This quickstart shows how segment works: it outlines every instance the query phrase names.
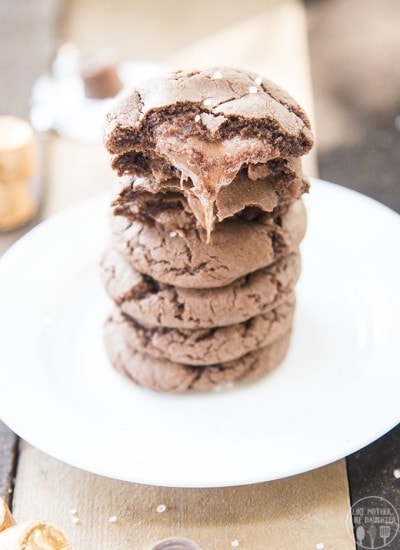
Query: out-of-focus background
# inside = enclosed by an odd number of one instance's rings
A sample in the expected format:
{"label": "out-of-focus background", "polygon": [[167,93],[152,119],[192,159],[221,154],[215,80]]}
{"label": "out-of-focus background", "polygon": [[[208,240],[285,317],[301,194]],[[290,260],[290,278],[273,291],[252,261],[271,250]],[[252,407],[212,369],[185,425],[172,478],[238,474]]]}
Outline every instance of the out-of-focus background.
{"label": "out-of-focus background", "polygon": [[[400,209],[399,175],[400,169],[400,3],[396,0],[263,0],[248,0],[244,2],[173,0],[162,2],[155,0],[16,0],[0,0],[0,113],[28,116],[32,85],[39,75],[48,71],[59,47],[65,40],[73,41],[83,54],[91,54],[104,47],[113,47],[121,60],[142,59],[167,63],[171,66],[210,64],[210,60],[229,59],[233,64],[259,67],[261,60],[269,76],[285,86],[304,104],[314,118],[318,147],[317,163],[320,177],[352,187]],[[304,72],[311,71],[311,91],[304,79]],[[249,49],[255,53],[249,58]]]}

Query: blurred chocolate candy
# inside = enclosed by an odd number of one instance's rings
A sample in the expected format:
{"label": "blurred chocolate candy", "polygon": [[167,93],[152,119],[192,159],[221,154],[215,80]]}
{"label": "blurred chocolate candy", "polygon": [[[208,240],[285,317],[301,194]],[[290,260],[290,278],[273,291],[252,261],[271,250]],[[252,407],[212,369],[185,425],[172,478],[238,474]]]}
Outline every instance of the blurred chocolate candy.
{"label": "blurred chocolate candy", "polygon": [[80,73],[83,80],[85,93],[86,97],[94,99],[103,99],[116,96],[123,87],[123,83],[118,74],[115,54],[110,50],[102,50],[89,57],[84,58],[81,62]]}

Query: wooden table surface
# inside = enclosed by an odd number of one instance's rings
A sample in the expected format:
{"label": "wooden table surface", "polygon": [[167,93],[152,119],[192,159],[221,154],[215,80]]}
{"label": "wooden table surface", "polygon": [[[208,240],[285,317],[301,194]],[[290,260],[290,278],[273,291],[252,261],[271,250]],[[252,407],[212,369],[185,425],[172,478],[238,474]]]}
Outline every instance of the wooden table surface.
{"label": "wooden table surface", "polygon": [[[12,500],[18,520],[35,517],[53,520],[66,530],[76,550],[146,548],[158,538],[173,534],[190,536],[202,544],[205,549],[229,548],[233,539],[239,539],[241,548],[259,549],[270,548],[314,548],[321,542],[325,548],[340,549],[354,548],[354,543],[346,531],[344,518],[351,502],[371,494],[384,495],[400,509],[399,484],[392,471],[400,466],[400,428],[395,430],[367,448],[344,461],[291,479],[241,488],[214,490],[193,490],[165,489],[117,482],[82,472],[58,462],[18,439],[0,422],[0,494]],[[356,21],[362,20],[364,28],[374,29],[372,19],[367,20],[360,1],[354,2],[351,11],[345,1],[306,2],[306,11],[300,2],[282,2],[258,2],[248,2],[246,19],[239,8],[230,10],[229,17],[214,9],[215,18],[206,33],[202,29],[213,6],[203,2],[201,12],[196,12],[194,2],[189,16],[199,23],[172,38],[166,30],[173,27],[173,9],[162,14],[160,31],[169,63],[181,66],[215,58],[220,41],[231,44],[222,60],[227,63],[250,66],[253,62],[255,70],[272,74],[306,104],[309,111],[313,110],[309,70],[311,64],[314,90],[321,176],[353,186],[396,208],[400,208],[400,195],[397,185],[400,166],[394,104],[385,98],[387,110],[375,108],[373,120],[368,119],[371,141],[364,141],[365,104],[357,103],[351,78],[352,68],[366,65],[357,42],[364,44],[361,28],[357,39]],[[17,85],[17,94],[8,88],[0,91],[0,103],[4,112],[26,116],[29,92],[34,77],[44,71],[54,53],[60,35],[77,42],[84,51],[110,43],[110,11],[105,0],[95,2],[90,0],[65,2],[37,0],[34,11],[28,0],[4,0],[0,7],[0,20],[10,22],[1,30],[5,46],[0,49],[0,75],[4,70]],[[96,147],[86,147],[54,137],[46,143],[45,200],[41,216],[45,216],[109,186],[113,178],[107,167],[107,156]],[[119,22],[118,37],[114,32],[113,45],[130,55],[147,55],[154,59],[161,58],[160,50],[146,34],[145,22],[152,10],[152,2],[136,2],[136,38],[127,42],[130,18],[118,19],[117,13],[132,9],[125,0],[119,0],[113,4],[112,18]],[[378,31],[381,49],[399,53],[399,42],[388,24],[386,35],[379,30],[385,25],[379,18]],[[398,4],[385,0],[381,4],[381,20],[394,20]],[[0,238],[0,252],[21,234],[24,230]],[[337,139],[347,132],[346,115],[359,122],[351,130],[351,139]],[[72,526],[68,512],[71,507],[79,509],[81,524]],[[271,54],[275,35],[284,36],[285,47]],[[16,62],[33,51],[32,62],[23,70]],[[25,40],[16,44],[12,24],[24,32]],[[372,58],[377,70],[385,71],[386,55],[378,59]],[[153,511],[162,502],[168,503],[168,512],[161,516]],[[246,47],[236,45],[238,33],[245,37]],[[346,14],[346,29],[352,29],[351,41],[341,24]],[[112,525],[107,521],[110,515],[118,515],[118,524]],[[97,16],[98,31],[93,35],[93,13]],[[315,171],[315,160],[308,160],[308,172]],[[306,39],[307,24],[311,51],[309,60]],[[379,137],[387,145],[383,155]],[[72,183],[68,173],[79,174]],[[376,176],[384,173],[384,183]],[[365,160],[369,171],[362,169]],[[357,172],[351,159],[356,159]],[[386,548],[398,548],[395,543]]]}

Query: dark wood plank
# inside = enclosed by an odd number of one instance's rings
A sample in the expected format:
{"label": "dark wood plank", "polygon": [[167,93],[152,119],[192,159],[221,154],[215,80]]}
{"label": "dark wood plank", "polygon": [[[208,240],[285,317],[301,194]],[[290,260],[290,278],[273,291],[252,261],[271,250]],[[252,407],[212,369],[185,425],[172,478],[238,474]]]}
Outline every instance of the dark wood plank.
{"label": "dark wood plank", "polygon": [[[56,50],[62,4],[62,0],[17,0],[0,0],[0,35],[1,39],[0,56],[0,114],[9,114],[27,118],[29,113],[29,101],[32,85],[37,76],[47,70]],[[16,436],[0,421],[0,495],[8,501],[11,500],[18,445]],[[0,235],[0,255],[21,236],[35,224],[33,222],[20,230]]]}
{"label": "dark wood plank", "polygon": [[[400,513],[400,480],[397,475],[400,475],[400,426],[397,427],[384,436],[365,448],[347,458],[347,466],[351,498],[352,504],[365,497],[372,495],[376,495],[387,499]],[[400,534],[392,543],[385,546],[385,550],[398,550],[400,546]]]}
{"label": "dark wood plank", "polygon": [[17,447],[17,438],[4,424],[0,422],[0,497],[1,497],[8,502],[10,501],[13,485],[13,478],[15,470]]}

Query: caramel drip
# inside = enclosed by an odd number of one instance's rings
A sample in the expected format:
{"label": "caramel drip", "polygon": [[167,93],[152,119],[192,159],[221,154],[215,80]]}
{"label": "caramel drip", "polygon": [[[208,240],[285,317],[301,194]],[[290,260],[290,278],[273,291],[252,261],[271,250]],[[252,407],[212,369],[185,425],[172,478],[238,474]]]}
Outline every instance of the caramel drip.
{"label": "caramel drip", "polygon": [[253,162],[258,163],[265,163],[272,158],[276,157],[277,152],[272,145],[258,138],[242,138],[238,136],[230,139],[215,141],[208,141],[192,136],[183,136],[179,128],[172,129],[167,126],[160,126],[157,131],[157,152],[180,172],[181,188],[186,196],[195,216],[201,225],[206,229],[208,243],[216,222],[216,207],[215,203],[222,188],[229,186],[235,178],[243,165]]}

